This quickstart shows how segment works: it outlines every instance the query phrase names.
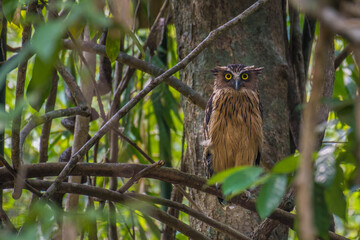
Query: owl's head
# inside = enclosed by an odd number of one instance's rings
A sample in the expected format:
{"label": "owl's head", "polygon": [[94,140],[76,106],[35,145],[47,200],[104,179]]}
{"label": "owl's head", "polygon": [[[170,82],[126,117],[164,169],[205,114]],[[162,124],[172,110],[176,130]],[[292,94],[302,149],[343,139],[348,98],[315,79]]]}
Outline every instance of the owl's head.
{"label": "owl's head", "polygon": [[257,87],[257,75],[260,74],[263,69],[263,67],[246,66],[241,64],[232,64],[225,66],[218,66],[214,68],[211,72],[215,75],[214,89],[217,90],[225,88],[231,88],[237,91],[244,89],[248,89],[256,91]]}

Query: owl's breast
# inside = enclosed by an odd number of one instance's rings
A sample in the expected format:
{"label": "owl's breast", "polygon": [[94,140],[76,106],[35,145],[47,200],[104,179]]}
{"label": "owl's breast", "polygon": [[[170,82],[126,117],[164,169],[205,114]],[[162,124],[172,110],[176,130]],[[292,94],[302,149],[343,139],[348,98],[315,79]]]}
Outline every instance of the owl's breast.
{"label": "owl's breast", "polygon": [[209,137],[212,147],[213,145],[214,163],[214,171],[216,172],[236,166],[253,164],[262,145],[262,121],[260,111],[259,99],[256,92],[248,90],[249,91],[237,92],[225,92],[219,91],[219,93],[214,95],[213,104],[213,111],[210,118]]}

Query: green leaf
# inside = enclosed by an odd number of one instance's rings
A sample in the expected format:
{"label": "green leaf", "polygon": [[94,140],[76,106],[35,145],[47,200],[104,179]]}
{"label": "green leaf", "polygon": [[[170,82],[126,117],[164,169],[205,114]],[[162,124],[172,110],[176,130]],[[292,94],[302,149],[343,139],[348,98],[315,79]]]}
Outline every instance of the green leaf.
{"label": "green leaf", "polygon": [[7,19],[8,22],[12,22],[12,21],[14,17],[15,12],[17,8],[19,0],[4,0],[2,1],[3,7],[2,9],[6,19]]}
{"label": "green leaf", "polygon": [[37,54],[41,59],[45,62],[49,61],[53,59],[55,54],[59,51],[60,45],[60,41],[64,34],[66,29],[66,24],[59,20],[55,20],[41,25],[36,29],[31,43]]}
{"label": "green leaf", "polygon": [[39,111],[45,100],[49,95],[51,88],[51,76],[53,68],[53,65],[43,61],[40,57],[36,56],[31,79],[27,88],[26,95],[28,101],[32,108],[33,108],[37,111]]}
{"label": "green leaf", "polygon": [[334,148],[326,146],[321,149],[318,154],[318,157],[316,161],[315,180],[314,178],[315,182],[322,186],[326,188],[330,186],[332,183],[335,177],[336,172],[335,167],[335,165]]}
{"label": "green leaf", "polygon": [[78,39],[83,31],[85,27],[86,23],[86,22],[79,20],[75,22],[68,28],[68,29],[71,34],[74,38],[74,39]]}
{"label": "green leaf", "polygon": [[300,159],[298,154],[294,154],[283,159],[275,164],[271,171],[273,173],[290,173],[294,171],[298,168]]}
{"label": "green leaf", "polygon": [[256,207],[259,214],[262,220],[269,216],[280,203],[285,193],[287,184],[287,176],[284,174],[272,174],[262,187],[257,199],[256,203]]}
{"label": "green leaf", "polygon": [[120,49],[120,34],[115,34],[117,33],[113,31],[119,31],[119,30],[111,28],[110,28],[106,38],[106,53],[111,62],[114,62],[116,59],[119,53]]}
{"label": "green leaf", "polygon": [[336,170],[336,176],[332,184],[329,188],[325,190],[325,196],[326,202],[329,208],[329,211],[335,214],[339,217],[346,221],[346,211],[347,205],[345,197],[341,187],[341,183],[344,179],[343,174],[343,170],[338,166]]}
{"label": "green leaf", "polygon": [[226,196],[231,197],[236,195],[240,193],[249,187],[255,182],[256,182],[258,178],[263,171],[263,169],[259,167],[248,166],[235,172],[229,176],[225,179],[222,185],[223,194]]}
{"label": "green leaf", "polygon": [[227,177],[236,172],[242,169],[247,168],[249,167],[247,166],[239,166],[241,167],[237,167],[233,168],[223,171],[220,172],[210,178],[207,183],[209,185],[213,185],[217,183],[222,183]]}
{"label": "green leaf", "polygon": [[160,231],[156,224],[154,223],[153,219],[152,219],[149,217],[145,215],[143,215],[143,217],[147,223],[148,226],[153,234],[154,234],[155,238],[156,239],[160,239]]}
{"label": "green leaf", "polygon": [[314,216],[315,226],[317,230],[317,235],[325,240],[330,238],[328,233],[330,225],[330,215],[327,206],[324,193],[324,188],[318,184],[315,183],[313,192],[314,192],[313,198],[314,208]]}

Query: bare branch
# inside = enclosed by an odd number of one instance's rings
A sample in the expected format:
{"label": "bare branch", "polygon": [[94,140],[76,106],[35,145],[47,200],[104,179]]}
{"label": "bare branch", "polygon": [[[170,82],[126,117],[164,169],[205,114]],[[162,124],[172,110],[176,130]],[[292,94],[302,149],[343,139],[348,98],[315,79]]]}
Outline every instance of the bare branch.
{"label": "bare branch", "polygon": [[58,63],[56,67],[57,70],[64,80],[69,88],[71,92],[71,93],[75,100],[77,105],[87,106],[87,102],[86,99],[81,91],[79,86],[77,84],[75,79],[72,75],[62,63]]}
{"label": "bare branch", "polygon": [[[24,179],[25,178],[21,175],[23,174],[18,174],[18,171],[13,169],[7,162],[4,157],[0,154],[0,161],[5,167],[10,174],[14,179],[14,191],[15,193],[15,188],[17,185],[21,187],[18,191],[20,191],[22,190],[22,185],[25,184],[31,192],[40,197],[43,195],[36,189],[29,184],[28,180]],[[22,181],[22,183],[16,185],[15,182],[16,181]]]}
{"label": "bare branch", "polygon": [[[48,151],[49,139],[51,128],[52,121],[50,120],[45,122],[42,128],[41,134],[40,137],[39,158],[39,162],[47,162],[48,158]],[[57,73],[54,69],[52,75],[52,80],[51,84],[52,84],[49,96],[47,99],[45,107],[45,111],[46,113],[50,112],[54,110],[55,102],[56,102],[57,90],[58,80],[59,78]],[[20,150],[22,153],[22,143],[20,143]],[[21,135],[20,133],[20,137],[21,139]]]}
{"label": "bare branch", "polygon": [[137,144],[132,141],[122,133],[119,129],[115,128],[112,128],[112,130],[127,142],[132,146],[138,151],[139,151],[141,155],[151,163],[153,164],[156,162],[147,154],[138,146],[137,145]]}
{"label": "bare branch", "polygon": [[[110,164],[79,163],[72,171],[70,175],[79,176],[83,175],[90,176],[107,176],[130,177],[148,166],[149,165],[135,164],[108,163]],[[171,183],[180,184],[220,197],[222,196],[221,191],[214,187],[206,185],[207,180],[203,178],[182,172],[172,168],[162,167],[150,172],[147,177],[169,182]],[[86,195],[104,199],[109,194],[118,194],[122,196],[129,194],[121,194],[117,192],[104,189],[98,190],[97,188],[88,190],[90,186],[77,184],[60,183],[60,192],[68,192]],[[63,163],[42,163],[33,165],[24,164],[23,166],[28,174],[27,177],[50,176],[57,176],[61,170],[66,165]],[[285,225],[293,229],[295,215],[280,209],[276,209],[269,217],[270,218],[276,220]],[[256,210],[256,205],[254,200],[249,200],[247,194],[243,194],[231,200],[231,203],[240,205],[245,208],[255,212]],[[0,168],[0,189],[9,188],[13,187],[12,176],[5,170],[7,169]],[[39,189],[46,189],[54,182],[49,182],[37,180],[28,180],[33,186]],[[330,231],[330,239],[337,239],[346,240],[346,238],[340,236]],[[110,191],[106,194],[102,195],[103,191]],[[95,195],[91,192],[93,191],[97,192]]]}
{"label": "bare branch", "polygon": [[352,51],[352,50],[349,46],[348,44],[336,57],[334,63],[334,68],[337,69],[346,58]]}
{"label": "bare branch", "polygon": [[[100,199],[107,200],[115,202],[119,202],[125,205],[134,210],[139,210],[137,211],[143,212],[147,215],[169,225],[185,235],[193,239],[206,240],[210,240],[207,237],[175,218],[169,215],[163,211],[151,205],[147,204],[144,205],[144,202],[138,200],[126,194],[122,194],[118,192],[97,187],[85,185],[69,183],[61,183],[59,186],[59,190],[69,193],[77,194],[81,194],[95,197]],[[39,180],[32,180],[31,183],[42,189],[47,189],[52,182],[43,181]]]}

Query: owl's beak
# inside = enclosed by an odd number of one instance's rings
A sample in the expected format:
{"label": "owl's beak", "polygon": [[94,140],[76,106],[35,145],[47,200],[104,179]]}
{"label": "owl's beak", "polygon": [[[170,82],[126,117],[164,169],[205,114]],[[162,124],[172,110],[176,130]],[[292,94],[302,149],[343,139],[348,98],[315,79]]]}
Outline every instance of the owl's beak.
{"label": "owl's beak", "polygon": [[235,90],[239,90],[242,85],[242,84],[241,80],[236,80],[235,83]]}

